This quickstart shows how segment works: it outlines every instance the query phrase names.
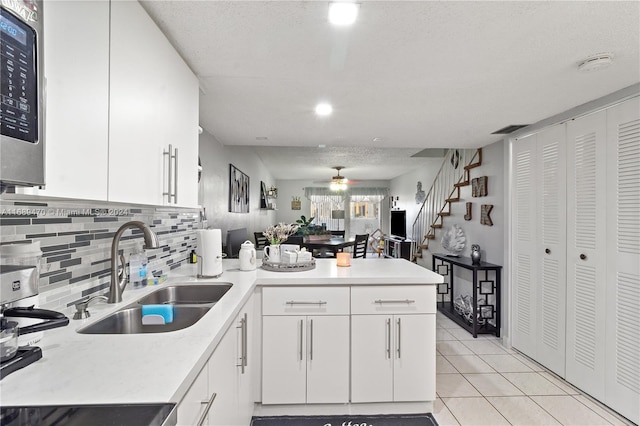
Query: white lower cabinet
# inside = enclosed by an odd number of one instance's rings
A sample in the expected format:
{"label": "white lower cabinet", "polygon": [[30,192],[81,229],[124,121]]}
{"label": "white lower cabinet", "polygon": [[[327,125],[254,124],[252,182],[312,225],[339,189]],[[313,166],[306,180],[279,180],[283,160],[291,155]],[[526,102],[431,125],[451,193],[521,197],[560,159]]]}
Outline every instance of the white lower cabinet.
{"label": "white lower cabinet", "polygon": [[253,383],[253,360],[249,359],[248,355],[251,351],[251,340],[250,336],[253,313],[253,303],[251,298],[244,306],[218,345],[205,366],[196,379],[178,407],[178,425],[182,426],[205,425],[227,426],[246,425],[250,423],[254,405],[252,389]]}
{"label": "white lower cabinet", "polygon": [[364,402],[400,402],[431,401],[435,399],[435,303],[431,303],[436,291],[427,287],[393,286],[382,286],[378,287],[352,287],[351,346],[351,401],[355,403]]}
{"label": "white lower cabinet", "polygon": [[341,403],[349,402],[349,287],[323,288],[272,288],[268,287],[263,289],[262,348],[263,363],[262,382],[262,404]]}
{"label": "white lower cabinet", "polygon": [[208,381],[208,364],[206,364],[193,383],[185,396],[179,404],[177,409],[178,425],[203,425],[206,420],[206,412],[211,395],[209,394]]}

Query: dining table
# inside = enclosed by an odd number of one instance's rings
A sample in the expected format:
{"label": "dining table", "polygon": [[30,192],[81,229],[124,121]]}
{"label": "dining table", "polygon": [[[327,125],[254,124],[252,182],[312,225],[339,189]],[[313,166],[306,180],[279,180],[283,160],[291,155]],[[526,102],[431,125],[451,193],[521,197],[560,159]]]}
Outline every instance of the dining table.
{"label": "dining table", "polygon": [[344,248],[355,246],[355,238],[347,238],[334,236],[328,239],[323,240],[309,239],[309,237],[305,236],[301,245],[311,251],[317,251],[320,257],[324,256],[330,252],[334,257],[337,252],[343,251]]}

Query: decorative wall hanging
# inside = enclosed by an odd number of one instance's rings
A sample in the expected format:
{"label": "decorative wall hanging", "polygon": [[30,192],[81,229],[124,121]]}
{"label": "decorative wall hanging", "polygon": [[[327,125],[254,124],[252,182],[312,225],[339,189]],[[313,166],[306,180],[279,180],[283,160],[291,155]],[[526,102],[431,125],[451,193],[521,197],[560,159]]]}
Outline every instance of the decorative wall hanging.
{"label": "decorative wall hanging", "polygon": [[419,204],[425,203],[424,202],[426,198],[426,194],[424,190],[422,188],[422,182],[418,180],[417,185],[417,191],[415,197],[416,203]]}
{"label": "decorative wall hanging", "polygon": [[449,256],[458,257],[460,253],[464,250],[466,242],[466,238],[462,228],[455,224],[443,233],[441,242],[442,246],[446,251],[450,252]]}
{"label": "decorative wall hanging", "polygon": [[491,211],[494,205],[484,204],[482,205],[481,206],[481,218],[480,223],[484,225],[493,226],[493,223],[490,216]]}
{"label": "decorative wall hanging", "polygon": [[472,220],[472,204],[471,202],[467,202],[466,205],[466,215],[465,213],[464,218],[467,222],[468,221]]}
{"label": "decorative wall hanging", "polygon": [[472,179],[472,197],[478,197],[487,196],[488,193],[487,188],[487,181],[488,179],[486,175],[481,177]]}
{"label": "decorative wall hanging", "polygon": [[265,183],[261,180],[260,197],[260,208],[263,209],[268,209],[267,191]]}
{"label": "decorative wall hanging", "polygon": [[291,209],[294,210],[301,210],[301,202],[300,197],[296,196],[293,196],[292,198],[291,205]]}
{"label": "decorative wall hanging", "polygon": [[250,178],[230,163],[229,197],[229,212],[244,213],[249,213],[250,187]]}

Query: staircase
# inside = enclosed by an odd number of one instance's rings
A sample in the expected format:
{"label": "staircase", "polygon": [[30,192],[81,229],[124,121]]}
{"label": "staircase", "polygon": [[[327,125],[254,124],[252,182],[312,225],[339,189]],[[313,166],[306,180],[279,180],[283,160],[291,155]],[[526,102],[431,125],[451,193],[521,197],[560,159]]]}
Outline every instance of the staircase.
{"label": "staircase", "polygon": [[411,260],[415,262],[418,258],[422,257],[422,251],[428,249],[430,241],[436,238],[436,230],[443,228],[443,218],[451,214],[451,203],[460,201],[460,187],[470,185],[470,170],[481,165],[482,159],[482,153],[481,149],[449,149],[422,206],[413,224],[412,231]]}

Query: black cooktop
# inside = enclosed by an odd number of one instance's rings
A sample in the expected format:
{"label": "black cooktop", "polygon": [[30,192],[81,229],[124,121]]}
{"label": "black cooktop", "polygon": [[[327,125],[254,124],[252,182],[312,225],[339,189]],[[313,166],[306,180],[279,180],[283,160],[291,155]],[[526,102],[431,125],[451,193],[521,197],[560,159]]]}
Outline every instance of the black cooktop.
{"label": "black cooktop", "polygon": [[11,407],[0,407],[0,425],[5,426],[133,426],[163,426],[176,425],[176,412],[174,404],[119,404],[115,405],[79,405],[57,406]]}

